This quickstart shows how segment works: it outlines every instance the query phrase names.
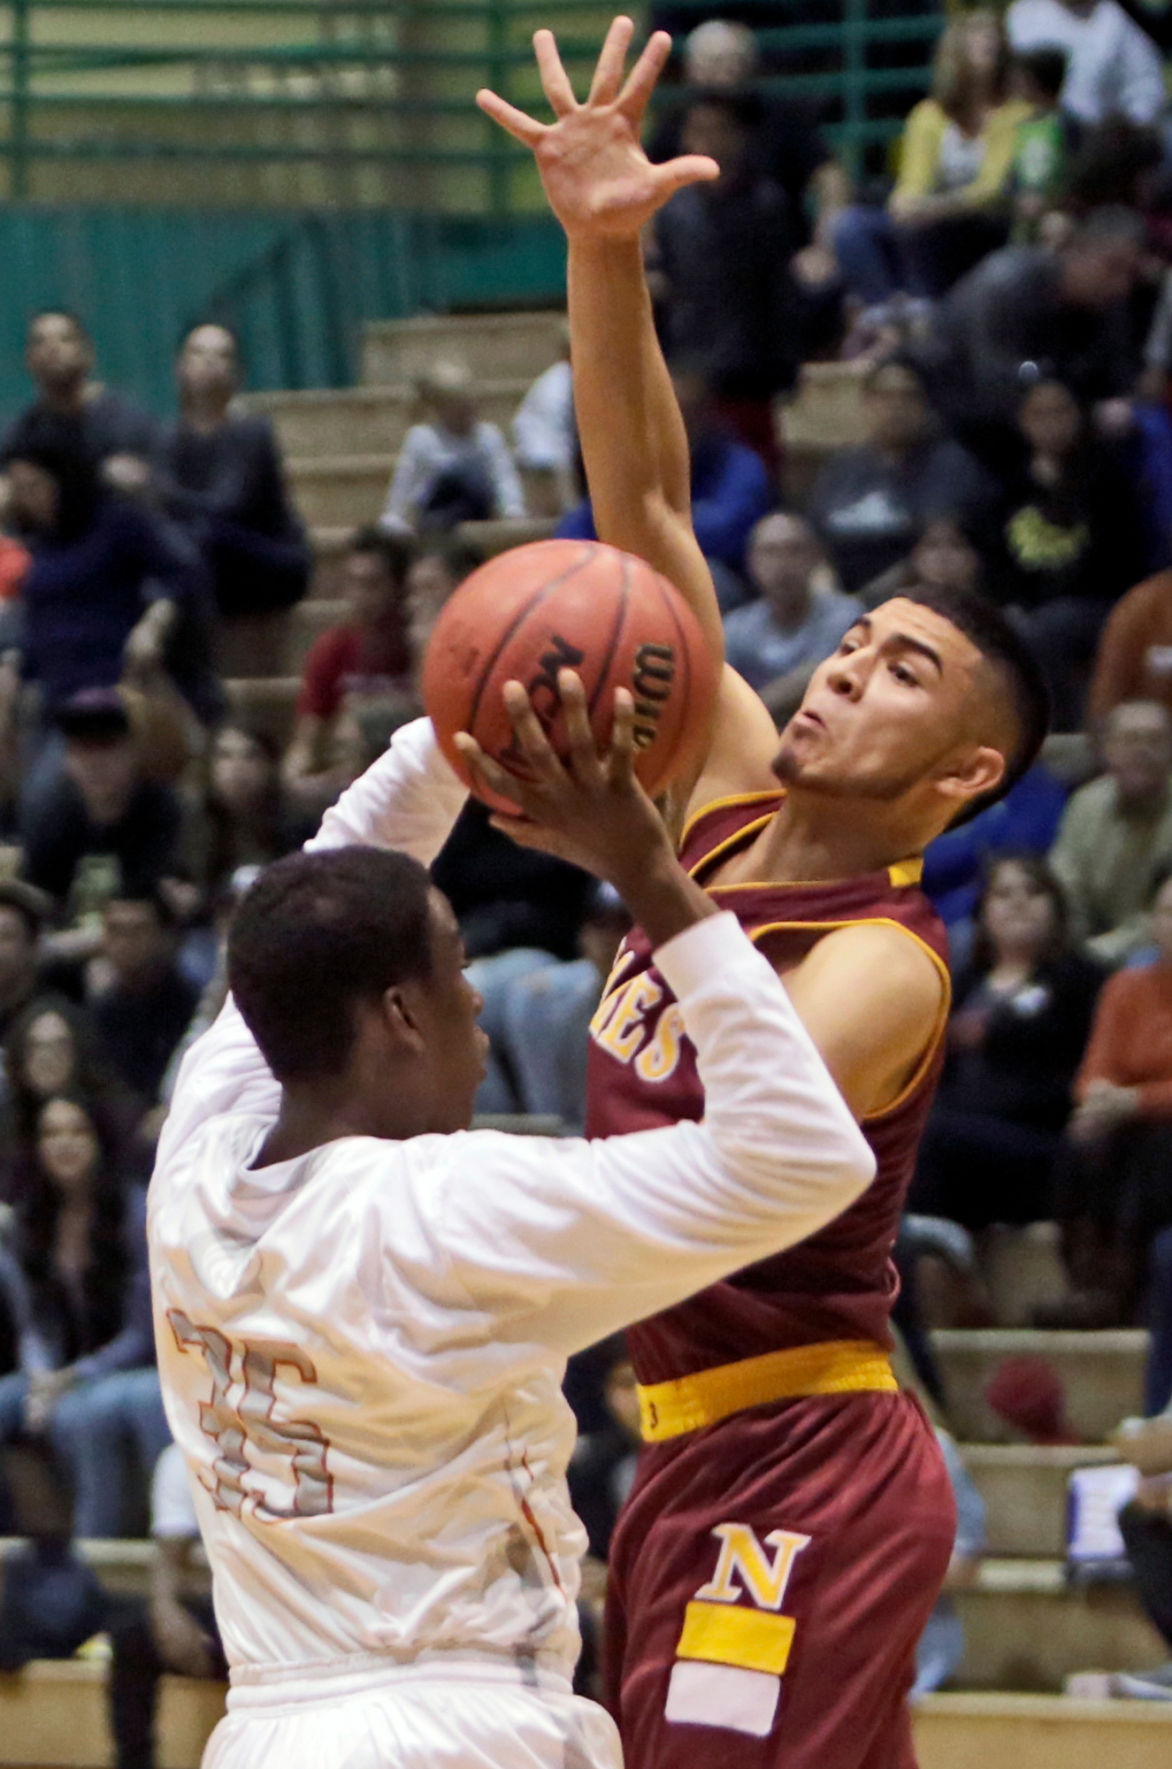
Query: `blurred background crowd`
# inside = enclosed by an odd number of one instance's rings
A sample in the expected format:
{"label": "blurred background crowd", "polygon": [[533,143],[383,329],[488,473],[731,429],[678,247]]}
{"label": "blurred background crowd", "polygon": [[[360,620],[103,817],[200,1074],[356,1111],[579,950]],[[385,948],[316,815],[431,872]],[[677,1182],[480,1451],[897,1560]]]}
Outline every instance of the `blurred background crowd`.
{"label": "blurred background crowd", "polygon": [[[974,588],[1007,608],[1049,673],[1056,735],[1010,798],[932,846],[924,878],[951,931],[955,991],[945,1072],[896,1253],[904,1285],[897,1315],[920,1382],[943,1423],[949,1409],[927,1328],[994,1322],[981,1251],[1008,1228],[1055,1223],[1068,1283],[1036,1326],[1149,1325],[1148,1414],[1172,1407],[1172,140],[1159,14],[1105,0],[1014,0],[1008,11],[955,12],[936,44],[931,94],[908,115],[887,175],[852,184],[808,106],[771,86],[751,28],[770,8],[727,6],[680,38],[676,84],[654,115],[647,151],[711,153],[721,177],[676,195],[651,228],[645,248],[660,330],[691,440],[694,518],[724,609],[728,655],[782,724],[858,612],[912,585]],[[438,609],[479,562],[477,526],[544,516],[566,537],[594,534],[576,441],[569,350],[528,391],[508,432],[480,416],[477,381],[459,360],[433,363],[383,504],[347,542],[340,572],[347,610],[307,649],[292,728],[280,736],[229,698],[227,661],[268,645],[309,591],[314,561],[270,422],[243,399],[247,368],[230,329],[201,323],[181,341],[175,365],[179,417],[164,421],[104,382],[82,314],[52,309],[28,316],[29,401],[0,439],[0,1205],[1,1534],[32,1529],[21,1509],[51,1475],[85,1538],[144,1532],[153,1470],[159,1577],[153,1603],[115,1618],[121,1763],[150,1762],[149,1693],[161,1667],[217,1670],[210,1610],[182,1586],[194,1522],[172,1465],[155,1374],[144,1239],[144,1190],[178,1059],[223,1001],[222,942],[235,902],[261,866],[293,848],[419,706],[418,666]],[[566,866],[514,848],[470,804],[435,869],[460,918],[493,1045],[482,1114],[581,1130],[589,1021],[628,919],[618,900]],[[633,1469],[638,1414],[621,1345],[606,1345],[570,1372],[569,1391],[584,1433],[572,1475],[598,1564]],[[848,365],[854,438],[811,474],[787,440],[787,405],[810,363]],[[1149,1607],[1172,1641],[1172,1498],[1156,1473],[1125,1513],[1129,1549]],[[1024,1437],[1062,1439],[1061,1398],[1033,1367],[1008,1372],[997,1405]],[[955,1463],[964,1521],[955,1578],[969,1577],[983,1543],[979,1498]],[[961,1651],[947,1607],[924,1661],[925,1688],[949,1676]],[[77,1588],[62,1633],[92,1631],[94,1591]]]}

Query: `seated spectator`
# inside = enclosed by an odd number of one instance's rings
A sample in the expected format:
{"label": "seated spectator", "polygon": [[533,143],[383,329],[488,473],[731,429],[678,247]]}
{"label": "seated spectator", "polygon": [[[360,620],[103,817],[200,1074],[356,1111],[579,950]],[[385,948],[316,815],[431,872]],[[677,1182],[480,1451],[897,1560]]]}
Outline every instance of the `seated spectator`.
{"label": "seated spectator", "polygon": [[868,308],[884,304],[897,294],[937,299],[990,251],[1005,244],[1009,230],[1008,187],[1019,127],[1031,113],[1025,100],[1010,94],[1010,51],[999,14],[981,8],[958,16],[942,33],[935,53],[932,95],[910,111],[900,144],[898,177],[887,207],[851,206],[834,223],[834,245],[846,285]]}
{"label": "seated spectator", "polygon": [[686,364],[704,376],[726,424],[774,470],[779,461],[773,411],[775,395],[794,386],[800,362],[797,293],[789,265],[799,243],[784,192],[758,171],[751,154],[752,131],[760,116],[756,100],[720,92],[699,95],[688,105],[680,140],[684,153],[709,155],[721,168],[719,179],[682,188],[655,216],[648,262],[656,280],[665,352],[670,367]]}
{"label": "seated spectator", "polygon": [[181,418],[163,433],[156,452],[155,481],[168,513],[190,534],[207,565],[219,615],[230,618],[254,616],[289,607],[306,595],[312,571],[312,555],[304,527],[289,498],[278,444],[269,418],[259,414],[244,414],[232,408],[242,379],[238,341],[230,329],[218,323],[193,327],[183,343],[177,366]]}
{"label": "seated spectator", "polygon": [[788,86],[784,92],[762,91],[758,84],[759,58],[756,34],[742,24],[712,18],[689,32],[684,44],[685,89],[681,99],[658,117],[647,145],[648,157],[657,164],[681,154],[684,125],[691,102],[702,95],[729,94],[743,98],[752,95],[749,159],[755,170],[778,186],[784,194],[796,252],[791,264],[803,308],[811,290],[817,294],[838,271],[833,246],[833,221],[849,200],[850,178],[843,164],[835,157],[821,123],[817,105]]}
{"label": "seated spectator", "polygon": [[1143,573],[1147,558],[1143,542],[1143,516],[1130,473],[1113,444],[1095,437],[1074,394],[1059,381],[1039,381],[1023,395],[1017,417],[1023,447],[1020,468],[1007,474],[999,520],[1001,555],[995,577],[997,597],[1015,611],[1020,627],[1049,675],[1056,729],[1069,730],[1081,724],[1083,691],[1096,643],[1112,602]]}
{"label": "seated spectator", "polygon": [[[672,379],[688,435],[691,466],[692,523],[699,544],[713,572],[722,611],[727,612],[745,601],[749,595],[743,579],[749,537],[758,520],[777,505],[777,493],[759,453],[733,437],[721,423],[708,381],[701,372],[676,366]],[[558,524],[558,537],[598,539],[588,498]]]}
{"label": "seated spectator", "polygon": [[[490,1064],[496,1068],[494,1102],[497,1106],[560,1119],[567,1134],[583,1134],[585,1124],[589,1026],[622,939],[630,926],[630,915],[610,887],[596,885],[588,901],[578,939],[579,958],[558,962],[547,953],[534,953],[532,966],[520,967],[509,952],[503,956],[512,974],[497,1015],[498,1043],[490,1053]],[[486,1002],[494,996],[494,978],[489,975]]]}
{"label": "seated spectator", "polygon": [[23,874],[27,881],[50,895],[62,909],[65,926],[82,931],[84,955],[89,956],[100,941],[99,914],[110,897],[152,894],[175,867],[182,822],[181,805],[173,790],[145,778],[141,754],[123,700],[116,690],[77,697],[59,713],[57,723],[66,744],[64,774],[25,816]]}
{"label": "seated spectator", "polygon": [[300,808],[313,815],[337,796],[323,763],[333,725],[345,705],[358,701],[404,697],[406,717],[414,706],[411,684],[413,662],[406,605],[406,576],[411,555],[404,540],[364,527],[352,537],[343,566],[343,584],[349,619],[319,635],[306,658],[294,732],[282,766],[284,784]]}
{"label": "seated spectator", "polygon": [[1077,1108],[1070,1124],[1070,1156],[1059,1191],[1058,1206],[1069,1272],[1083,1299],[1102,1303],[1091,1318],[1102,1325],[1131,1323],[1140,1299],[1155,1236],[1172,1225],[1172,879],[1166,879],[1154,895],[1150,927],[1158,955],[1154,964],[1120,970],[1104,987],[1075,1089]]}
{"label": "seated spectator", "polygon": [[797,708],[815,667],[833,652],[861,610],[854,598],[843,595],[827,581],[826,557],[808,521],[798,516],[778,512],[762,519],[751,533],[748,557],[748,577],[758,599],[730,613],[725,624],[727,662],[756,688],[779,724]]}
{"label": "seated spectator", "polygon": [[117,686],[130,660],[162,662],[198,717],[207,717],[217,702],[214,684],[209,680],[206,581],[194,548],[137,502],[110,494],[102,487],[77,420],[37,412],[9,434],[5,457],[12,520],[26,540],[33,558],[22,588],[24,675],[37,683],[49,715],[80,691]]}
{"label": "seated spectator", "polygon": [[1038,379],[1062,381],[1082,403],[1100,405],[1097,417],[1117,423],[1122,415],[1112,404],[1130,395],[1139,369],[1132,343],[1128,303],[1138,275],[1145,238],[1143,222],[1131,210],[1107,207],[1086,214],[1058,251],[1045,246],[1009,246],[989,256],[957,284],[937,312],[933,332],[921,351],[936,396],[952,428],[994,463],[1001,459],[1025,389]]}
{"label": "seated spectator", "polygon": [[972,919],[991,864],[1001,856],[1019,853],[1046,854],[1055,842],[1068,794],[1064,786],[1039,762],[997,803],[937,838],[925,852],[923,887],[949,929],[953,967],[958,971],[968,965],[973,935]]}
{"label": "seated spectator", "polygon": [[180,972],[177,963],[177,937],[174,918],[161,893],[137,898],[113,897],[106,902],[103,913],[102,967],[108,979],[92,999],[91,1009],[106,1058],[115,1074],[147,1113],[158,1103],[161,1085],[173,1052],[186,1031],[198,1003],[199,989]]}
{"label": "seated spectator", "polygon": [[281,785],[279,750],[267,731],[240,721],[229,721],[219,727],[212,740],[202,826],[195,833],[189,870],[198,880],[203,905],[214,902],[225,885],[241,867],[261,867],[292,851],[300,843],[300,822],[286,805]]}
{"label": "seated spectator", "polygon": [[52,912],[51,900],[35,888],[16,879],[0,880],[0,1044],[5,1040],[18,1017],[23,1014],[42,987],[39,957],[40,936]]}
{"label": "seated spectator", "polygon": [[956,978],[945,1068],[921,1149],[908,1207],[915,1214],[942,1217],[976,1231],[995,1223],[1023,1223],[1048,1219],[1053,1213],[1053,1172],[1070,1109],[1070,1090],[1085,1047],[1103,972],[1069,947],[1063,892],[1045,862],[1035,854],[1005,855],[992,862],[976,913],[976,937],[969,963]]}
{"label": "seated spectator", "polygon": [[1110,612],[1100,638],[1087,703],[1087,720],[1092,729],[1099,729],[1121,702],[1139,700],[1158,702],[1172,715],[1172,570],[1161,571],[1129,591]]}
{"label": "seated spectator", "polygon": [[100,1050],[96,1026],[89,1011],[65,996],[47,992],[38,996],[14,1022],[5,1041],[3,1056],[7,1096],[3,1143],[11,1172],[4,1191],[8,1197],[18,1188],[21,1163],[27,1159],[35,1141],[37,1121],[47,1101],[57,1096],[84,1097],[100,1117],[105,1141],[109,1144],[114,1164],[121,1173],[128,1168],[129,1139],[138,1115],[118,1086]]}
{"label": "seated spectator", "polygon": [[1068,65],[1062,92],[1063,108],[1082,123],[1093,125],[1121,116],[1135,123],[1154,124],[1164,112],[1166,101],[1163,67],[1154,43],[1116,0],[1013,0],[1005,17],[1009,38],[1015,52],[1054,47],[1066,51]]}
{"label": "seated spectator", "polygon": [[993,497],[993,484],[958,443],[944,435],[929,400],[922,371],[909,360],[893,359],[872,368],[864,385],[865,444],[836,453],[821,470],[811,494],[809,513],[844,590],[851,595],[905,559],[921,531],[934,519],[981,506]]}
{"label": "seated spectator", "polygon": [[1062,194],[1076,133],[1074,122],[1061,108],[1060,97],[1069,61],[1062,50],[1043,46],[1015,54],[1011,74],[1011,90],[1031,108],[1016,130],[1009,186],[1013,208],[1012,239],[1015,244],[1037,243],[1045,215]]}
{"label": "seated spectator", "polygon": [[1146,943],[1148,926],[1147,912],[1156,881],[1172,863],[1172,721],[1163,707],[1151,702],[1124,702],[1108,718],[1103,733],[1104,774],[1075,791],[1065,811],[1049,861],[1066,894],[1073,935],[1090,955],[1107,965],[1122,964]]}
{"label": "seated spectator", "polygon": [[519,469],[530,478],[530,503],[534,514],[559,514],[578,501],[575,470],[578,447],[568,329],[564,329],[560,359],[539,375],[529,388],[513,419],[514,456]]}
{"label": "seated spectator", "polygon": [[407,572],[405,590],[409,645],[413,672],[418,670],[439,613],[456,588],[485,562],[484,554],[474,545],[456,536],[423,537],[416,549]]}
{"label": "seated spectator", "polygon": [[20,1371],[0,1379],[0,1445],[26,1434],[46,1441],[73,1484],[75,1533],[81,1537],[118,1536],[123,1520],[124,1452],[133,1446],[147,1477],[168,1438],[154,1361],[143,1188],[127,1186],[111,1168],[95,1117],[79,1099],[58,1095],[46,1102],[38,1118],[35,1154],[15,1206],[16,1250],[31,1296],[31,1322],[21,1347]]}
{"label": "seated spectator", "polygon": [[863,587],[858,600],[865,609],[873,609],[906,589],[913,589],[917,586],[968,593],[982,589],[985,572],[984,552],[989,544],[981,523],[956,516],[939,516],[927,524],[907,558]]}
{"label": "seated spectator", "polygon": [[211,1599],[211,1576],[200,1552],[200,1533],[184,1457],[177,1445],[169,1444],[158,1458],[152,1481],[150,1530],[153,1542],[149,1598],[124,1598],[113,1605],[109,1626],[111,1657],[108,1689],[110,1730],[114,1741],[116,1769],[155,1769],[155,1722],[159,1684],[164,1674],[193,1678],[225,1680],[228,1673]]}
{"label": "seated spectator", "polygon": [[99,465],[106,485],[125,492],[142,492],[149,482],[151,461],[159,431],[155,420],[131,400],[94,379],[95,353],[93,342],[83,322],[73,313],[51,307],[33,316],[28,330],[26,363],[39,395],[14,421],[0,443],[0,456],[10,455],[12,439],[25,432],[31,418],[49,415],[78,423],[88,452]]}
{"label": "seated spectator", "polygon": [[385,532],[403,534],[417,530],[452,529],[463,521],[524,516],[526,504],[506,440],[498,426],[480,419],[469,371],[461,364],[439,361],[420,382],[420,397],[428,418],[410,427],[401,450],[380,523]]}
{"label": "seated spectator", "polygon": [[[1119,1526],[1126,1546],[1135,1590],[1149,1619],[1172,1652],[1172,1458],[1161,1460],[1160,1471],[1142,1479],[1136,1495],[1119,1513]],[[1112,1693],[1127,1699],[1172,1701],[1172,1661],[1153,1669],[1134,1673],[1117,1673],[1112,1680]],[[1124,1456],[1130,1457],[1133,1447],[1123,1438],[1117,1444]]]}

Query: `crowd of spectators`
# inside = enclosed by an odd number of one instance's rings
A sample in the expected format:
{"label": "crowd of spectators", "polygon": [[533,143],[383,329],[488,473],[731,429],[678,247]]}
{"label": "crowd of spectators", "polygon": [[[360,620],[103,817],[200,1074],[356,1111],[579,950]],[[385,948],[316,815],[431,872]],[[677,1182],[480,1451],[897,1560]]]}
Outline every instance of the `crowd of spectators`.
{"label": "crowd of spectators", "polygon": [[[751,30],[713,18],[687,40],[681,88],[654,117],[649,152],[709,152],[722,174],[673,198],[646,241],[658,321],[691,444],[693,515],[725,615],[728,655],[782,724],[859,612],[914,585],[974,589],[1006,606],[1048,671],[1058,737],[1007,799],[933,845],[924,878],[953,935],[954,1001],[943,1080],[922,1150],[900,1257],[913,1301],[925,1247],[972,1249],[1005,1224],[1058,1223],[1070,1287],[1046,1325],[1152,1324],[1151,1411],[1169,1406],[1172,1374],[1172,159],[1160,51],[1115,0],[1015,0],[1005,17],[984,9],[954,18],[939,40],[931,93],[908,117],[887,190],[853,185],[810,108],[762,80]],[[32,318],[27,361],[36,396],[0,439],[0,834],[8,846],[0,883],[0,1448],[32,1445],[67,1486],[80,1534],[114,1534],[145,1526],[147,1481],[167,1440],[152,1362],[142,1197],[177,1060],[223,1000],[222,938],[237,897],[259,868],[293,848],[418,706],[418,666],[438,610],[480,560],[466,524],[552,514],[567,538],[595,534],[577,454],[568,350],[533,383],[508,435],[482,415],[482,390],[457,360],[431,366],[382,507],[348,540],[334,580],[342,618],[311,629],[290,728],[230,709],[222,661],[241,636],[260,643],[308,593],[314,562],[269,419],[241,405],[244,367],[230,329],[199,324],[176,358],[177,421],[163,423],[99,381],[93,344],[79,318],[55,309]],[[622,904],[566,866],[512,846],[471,803],[435,870],[460,919],[493,1047],[480,1110],[582,1127],[588,1023],[627,920]],[[150,1606],[115,1615],[115,1706],[124,1766],[149,1764],[151,1694],[161,1669],[220,1666],[204,1595],[184,1595],[191,1518],[165,1462],[153,1491],[160,1583]],[[630,1478],[637,1428],[621,1344],[572,1370],[569,1389],[584,1432],[572,1479],[598,1560]],[[838,360],[858,409],[850,444],[808,462],[786,435],[785,405],[811,359]],[[926,1688],[956,1669],[956,1616],[943,1610],[921,1666]],[[950,1449],[967,1525],[955,1582],[971,1575],[984,1536],[978,1501]],[[18,1481],[0,1479],[0,1531],[20,1526]],[[910,1345],[925,1324],[904,1304]]]}

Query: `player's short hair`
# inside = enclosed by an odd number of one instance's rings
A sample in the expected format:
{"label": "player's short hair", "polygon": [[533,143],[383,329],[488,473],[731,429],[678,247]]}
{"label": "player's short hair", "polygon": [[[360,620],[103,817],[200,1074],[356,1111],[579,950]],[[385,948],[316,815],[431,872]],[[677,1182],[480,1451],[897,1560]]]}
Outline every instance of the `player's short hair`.
{"label": "player's short hair", "polygon": [[1005,797],[1032,766],[1047,734],[1051,715],[1050,695],[1041,665],[1004,613],[979,592],[937,589],[915,584],[897,595],[942,617],[963,633],[1002,680],[1016,729],[1014,741],[1007,747],[1005,772],[997,786],[970,802],[953,821],[951,828],[962,824]]}
{"label": "player's short hair", "polygon": [[299,853],[280,860],[265,871],[241,901],[229,934],[227,957],[228,982],[238,1007],[274,1075],[282,1084],[328,1078],[343,1073],[353,1052],[358,1004],[375,1001],[398,983],[432,976],[430,881],[425,867],[401,853],[353,845],[319,853]]}

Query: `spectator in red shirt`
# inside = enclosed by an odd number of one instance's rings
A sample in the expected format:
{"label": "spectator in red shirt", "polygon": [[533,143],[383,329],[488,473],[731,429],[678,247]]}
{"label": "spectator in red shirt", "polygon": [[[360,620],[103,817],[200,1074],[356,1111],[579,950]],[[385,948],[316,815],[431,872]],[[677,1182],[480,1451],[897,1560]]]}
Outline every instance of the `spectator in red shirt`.
{"label": "spectator in red shirt", "polygon": [[343,708],[354,703],[403,698],[405,705],[411,694],[412,659],[404,595],[410,552],[408,542],[368,526],[353,535],[344,565],[344,584],[350,619],[321,633],[306,659],[295,727],[282,769],[286,786],[299,807],[316,813],[329,801],[331,776],[326,764],[333,727]]}

